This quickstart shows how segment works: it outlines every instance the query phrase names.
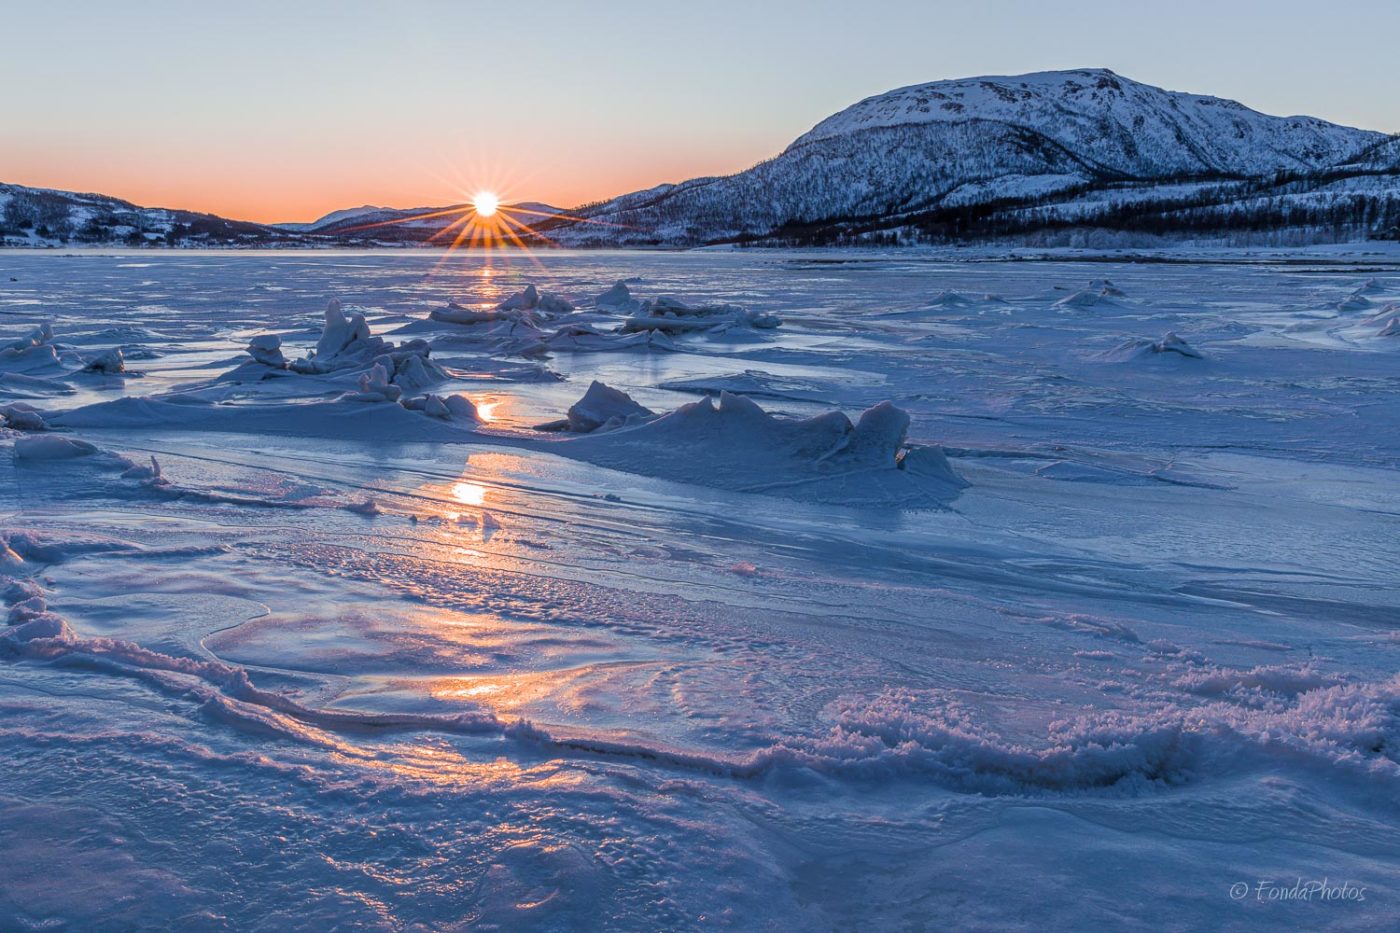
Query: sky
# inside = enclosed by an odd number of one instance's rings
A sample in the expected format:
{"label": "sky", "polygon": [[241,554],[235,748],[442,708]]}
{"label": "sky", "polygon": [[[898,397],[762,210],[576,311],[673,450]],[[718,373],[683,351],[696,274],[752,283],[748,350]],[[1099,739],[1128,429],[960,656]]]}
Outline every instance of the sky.
{"label": "sky", "polygon": [[821,119],[864,97],[902,86],[947,78],[1103,66],[1146,84],[1231,98],[1270,114],[1307,114],[1371,129],[1400,132],[1400,83],[1392,48],[1400,29],[1400,0],[1354,0],[1326,5],[1290,0],[1192,0],[1053,3],[1016,0],[754,0],[553,2],[244,0],[219,3],[157,0],[0,0],[4,40],[0,66],[0,181],[114,195],[142,205],[191,209],[264,222],[309,220],[333,210],[369,203],[403,208],[458,203],[477,190],[568,207],[669,181],[738,171],[777,153]]}

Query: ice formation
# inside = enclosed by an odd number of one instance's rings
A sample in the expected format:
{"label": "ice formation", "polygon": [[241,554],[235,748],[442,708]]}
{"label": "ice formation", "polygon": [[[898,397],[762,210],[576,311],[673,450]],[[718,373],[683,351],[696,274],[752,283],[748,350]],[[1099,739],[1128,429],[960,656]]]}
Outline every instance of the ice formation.
{"label": "ice formation", "polygon": [[638,313],[627,318],[622,325],[623,332],[655,330],[674,335],[698,332],[721,333],[737,328],[758,329],[772,329],[780,326],[782,322],[778,316],[730,304],[690,305],[672,297],[664,296],[656,299],[643,302]]}
{"label": "ice formation", "polygon": [[929,307],[945,309],[985,307],[989,305],[998,305],[1005,304],[1004,299],[997,295],[991,294],[970,294],[949,290],[944,290],[937,294],[929,303]]}
{"label": "ice formation", "polygon": [[117,374],[125,372],[125,361],[122,350],[118,348],[112,348],[88,360],[83,367],[84,372],[111,374]]}
{"label": "ice formation", "polygon": [[641,310],[641,302],[632,296],[626,281],[619,281],[610,288],[596,297],[593,303],[597,309],[614,313],[625,314],[631,314]]}
{"label": "ice formation", "polygon": [[675,342],[665,333],[659,330],[649,330],[626,333],[604,331],[590,324],[580,322],[565,324],[551,332],[538,331],[519,338],[506,346],[507,352],[525,356],[541,356],[554,352],[589,352],[622,351],[641,349],[670,351],[677,349]]}
{"label": "ice formation", "polygon": [[14,341],[0,349],[0,371],[21,372],[58,367],[61,361],[53,344],[53,332],[51,323],[46,322],[37,326],[26,336]]}
{"label": "ice formation", "polygon": [[[324,327],[315,351],[308,357],[291,361],[288,367],[292,372],[305,375],[327,375],[358,372],[357,381],[361,393],[392,400],[404,392],[417,392],[445,381],[449,375],[431,356],[431,347],[425,340],[413,339],[397,345],[380,337],[371,335],[363,314],[355,313],[347,317],[340,302],[332,299],[326,310]],[[256,337],[247,350],[258,363],[276,367],[281,356],[280,339],[272,336]],[[390,392],[381,389],[381,382],[391,387]]]}
{"label": "ice formation", "polygon": [[1075,292],[1055,302],[1053,306],[1058,309],[1073,310],[1081,310],[1106,305],[1115,305],[1114,299],[1122,295],[1121,291],[1109,285],[1097,285],[1091,283],[1089,287]]}
{"label": "ice formation", "polygon": [[[564,421],[551,423],[544,428],[587,432],[557,446],[559,452],[623,470],[748,491],[764,490],[819,501],[856,500],[873,493],[882,501],[924,501],[930,496],[950,497],[967,485],[938,447],[906,445],[909,415],[886,401],[866,410],[855,424],[839,410],[799,420],[770,414],[748,398],[723,391],[717,402],[709,396],[657,417],[621,392],[596,381]],[[891,476],[907,479],[907,483],[889,482]]]}
{"label": "ice formation", "polygon": [[1102,354],[1103,359],[1118,362],[1154,357],[1160,355],[1167,355],[1193,359],[1204,359],[1203,355],[1183,339],[1173,332],[1169,332],[1156,341],[1145,338],[1138,338],[1127,340],[1114,349]]}
{"label": "ice formation", "polygon": [[375,402],[386,401],[394,402],[399,400],[403,390],[389,382],[389,372],[383,363],[377,361],[369,370],[358,377],[358,392],[348,396],[354,400]]}
{"label": "ice formation", "polygon": [[0,406],[0,425],[14,430],[27,431],[43,431],[46,427],[46,423],[40,412],[26,404],[16,402]]}
{"label": "ice formation", "polygon": [[520,291],[506,298],[493,308],[485,309],[472,309],[450,302],[446,307],[430,310],[429,319],[453,324],[472,325],[508,321],[526,324],[531,326],[572,313],[575,309],[573,304],[561,296],[541,291],[531,283]]}
{"label": "ice formation", "polygon": [[540,425],[539,430],[584,433],[611,430],[631,424],[638,424],[655,417],[653,412],[633,400],[628,394],[595,380],[591,384],[583,397],[569,408],[565,419]]}
{"label": "ice formation", "polygon": [[467,396],[457,395],[442,396],[430,393],[422,396],[403,399],[401,403],[405,409],[423,412],[427,416],[444,420],[472,423],[480,423],[480,415],[474,403]]}
{"label": "ice formation", "polygon": [[287,368],[288,362],[282,351],[282,341],[280,336],[273,334],[265,334],[252,337],[247,346],[246,351],[256,362],[279,369]]}
{"label": "ice formation", "polygon": [[70,459],[89,456],[98,453],[98,448],[91,443],[61,435],[40,434],[18,438],[13,445],[16,459],[33,461]]}

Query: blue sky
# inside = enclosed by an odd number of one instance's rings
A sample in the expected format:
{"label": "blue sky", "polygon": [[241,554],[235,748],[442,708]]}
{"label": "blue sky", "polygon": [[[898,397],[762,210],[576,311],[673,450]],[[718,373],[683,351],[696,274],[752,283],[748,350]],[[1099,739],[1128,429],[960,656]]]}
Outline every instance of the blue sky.
{"label": "blue sky", "polygon": [[1266,113],[1304,113],[1379,130],[1400,131],[1394,44],[1400,33],[1400,2],[1214,2],[1096,3],[713,0],[706,2],[339,2],[26,2],[0,0],[6,37],[0,77],[5,93],[0,181],[103,191],[143,203],[194,208],[262,220],[302,219],[365,201],[410,206],[447,202],[478,186],[566,205],[696,175],[732,172],[775,153],[820,119],[865,96],[903,85],[954,77],[1101,65],[1146,83],[1237,99]]}

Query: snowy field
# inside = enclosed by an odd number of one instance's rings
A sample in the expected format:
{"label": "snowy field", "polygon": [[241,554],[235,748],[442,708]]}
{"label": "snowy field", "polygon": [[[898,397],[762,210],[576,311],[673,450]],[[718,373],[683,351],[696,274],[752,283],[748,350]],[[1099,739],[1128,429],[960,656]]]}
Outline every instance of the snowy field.
{"label": "snowy field", "polygon": [[548,253],[489,263],[482,255],[303,253],[0,254],[0,574],[8,621],[0,641],[0,928],[481,929],[1380,929],[1400,921],[1400,254],[1339,250],[1167,263],[976,261],[862,253]]}

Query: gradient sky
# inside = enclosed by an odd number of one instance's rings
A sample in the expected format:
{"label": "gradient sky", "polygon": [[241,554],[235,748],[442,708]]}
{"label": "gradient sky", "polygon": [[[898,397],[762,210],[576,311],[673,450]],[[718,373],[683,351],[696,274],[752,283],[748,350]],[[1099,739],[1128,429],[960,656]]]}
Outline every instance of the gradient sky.
{"label": "gradient sky", "polygon": [[1233,98],[1268,113],[1305,113],[1368,128],[1400,132],[1400,81],[1395,72],[1394,43],[1400,32],[1400,0],[1352,0],[1324,5],[1290,0],[1047,3],[1016,0],[761,0],[536,2],[293,0],[226,2],[0,0],[0,181],[106,193],[146,205],[185,208],[262,221],[308,220],[334,209],[368,203],[406,207],[450,203],[479,188],[567,207],[667,181],[736,171],[778,152],[820,119],[864,97],[897,87],[945,78],[1103,66],[1149,84]]}

